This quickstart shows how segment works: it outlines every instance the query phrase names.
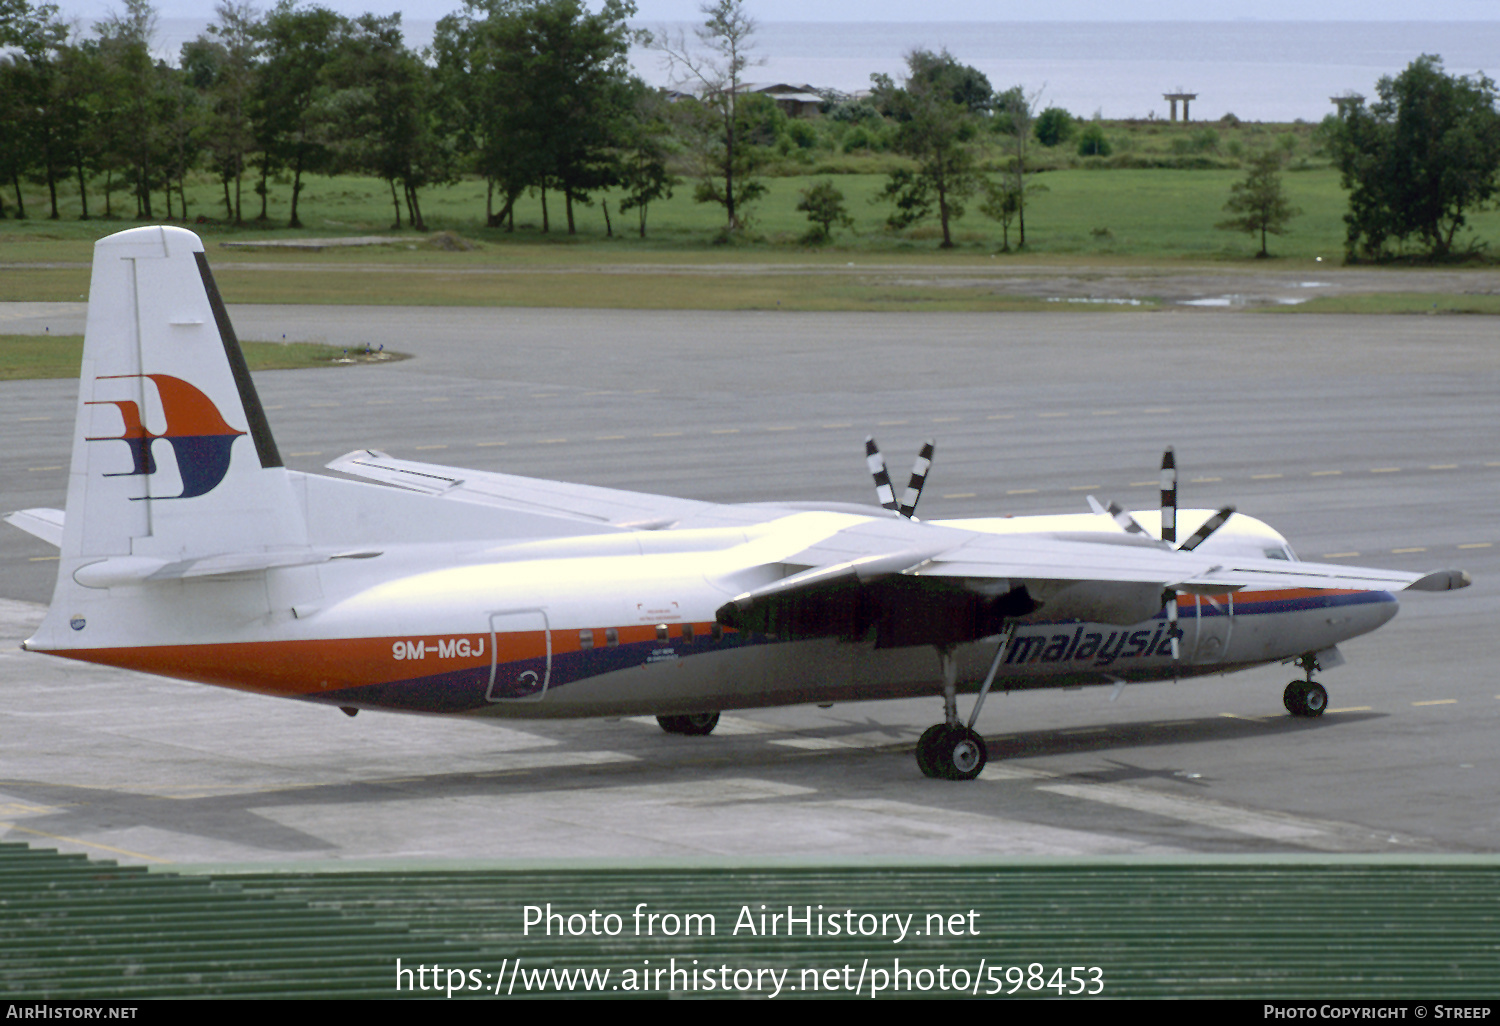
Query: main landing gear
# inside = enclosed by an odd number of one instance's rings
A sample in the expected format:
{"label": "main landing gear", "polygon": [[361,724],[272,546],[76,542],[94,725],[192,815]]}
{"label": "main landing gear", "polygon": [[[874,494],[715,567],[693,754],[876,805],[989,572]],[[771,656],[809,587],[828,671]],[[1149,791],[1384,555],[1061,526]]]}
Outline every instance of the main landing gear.
{"label": "main landing gear", "polygon": [[928,728],[921,736],[914,751],[918,767],[929,778],[956,780],[972,780],[979,776],[987,762],[988,753],[985,741],[973,728],[1014,632],[1013,623],[1004,632],[967,724],[959,720],[956,702],[956,663],[950,648],[940,647],[938,653],[942,667],[945,722]]}
{"label": "main landing gear", "polygon": [[1312,674],[1319,667],[1314,655],[1306,654],[1296,660],[1306,673],[1306,680],[1289,682],[1284,691],[1283,700],[1285,707],[1291,715],[1310,718],[1321,716],[1327,708],[1328,696],[1324,686],[1312,680]]}
{"label": "main landing gear", "polygon": [[696,736],[704,736],[713,732],[719,720],[719,712],[669,716],[657,716],[657,721],[662,729],[669,734]]}

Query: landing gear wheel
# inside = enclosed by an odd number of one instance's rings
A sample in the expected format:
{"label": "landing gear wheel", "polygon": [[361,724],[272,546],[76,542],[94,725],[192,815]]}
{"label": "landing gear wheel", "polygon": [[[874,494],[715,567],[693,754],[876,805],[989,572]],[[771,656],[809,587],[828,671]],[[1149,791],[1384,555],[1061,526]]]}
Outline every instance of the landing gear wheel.
{"label": "landing gear wheel", "polygon": [[1288,712],[1295,716],[1305,715],[1304,707],[1306,682],[1302,681],[1292,681],[1286,686],[1283,696],[1283,703]]}
{"label": "landing gear wheel", "polygon": [[1321,716],[1327,708],[1328,698],[1326,690],[1322,685],[1311,681],[1293,681],[1287,685],[1283,698],[1284,704],[1290,713],[1295,716],[1312,718]]}
{"label": "landing gear wheel", "polygon": [[926,776],[952,780],[971,780],[978,776],[987,762],[988,754],[984,740],[980,735],[966,727],[938,725],[925,732],[919,741],[916,752],[918,766]]}
{"label": "landing gear wheel", "polygon": [[666,733],[690,736],[704,736],[712,733],[718,723],[720,714],[715,712],[672,716],[657,716],[657,722]]}
{"label": "landing gear wheel", "polygon": [[920,737],[915,750],[915,755],[918,766],[925,777],[938,778],[942,776],[938,766],[938,749],[944,734],[950,729],[944,724],[938,724],[927,729]]}

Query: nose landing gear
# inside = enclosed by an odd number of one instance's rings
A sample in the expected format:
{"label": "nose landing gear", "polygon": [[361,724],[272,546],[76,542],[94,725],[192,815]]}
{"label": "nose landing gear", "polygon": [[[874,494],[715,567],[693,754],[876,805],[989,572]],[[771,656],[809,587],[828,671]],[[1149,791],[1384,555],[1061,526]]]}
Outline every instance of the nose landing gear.
{"label": "nose landing gear", "polygon": [[1287,685],[1283,695],[1284,706],[1292,715],[1311,718],[1321,716],[1327,708],[1328,696],[1324,686],[1312,680],[1312,673],[1320,667],[1316,659],[1312,654],[1305,654],[1297,660],[1306,673],[1306,679],[1301,681],[1292,681]]}

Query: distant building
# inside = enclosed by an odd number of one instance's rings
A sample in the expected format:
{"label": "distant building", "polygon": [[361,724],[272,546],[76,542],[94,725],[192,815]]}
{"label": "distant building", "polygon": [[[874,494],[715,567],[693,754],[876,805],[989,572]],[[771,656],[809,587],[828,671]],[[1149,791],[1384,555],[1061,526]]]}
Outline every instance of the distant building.
{"label": "distant building", "polygon": [[823,96],[810,84],[797,84],[777,83],[773,84],[745,83],[740,86],[740,93],[755,93],[769,96],[788,117],[805,118],[817,115],[824,100]]}

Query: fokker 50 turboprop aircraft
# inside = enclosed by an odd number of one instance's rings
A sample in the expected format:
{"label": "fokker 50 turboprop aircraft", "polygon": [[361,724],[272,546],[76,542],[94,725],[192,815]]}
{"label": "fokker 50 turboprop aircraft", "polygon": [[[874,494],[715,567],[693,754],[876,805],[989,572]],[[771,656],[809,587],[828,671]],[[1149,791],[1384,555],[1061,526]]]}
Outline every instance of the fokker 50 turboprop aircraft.
{"label": "fokker 50 turboprop aircraft", "polygon": [[[6,519],[62,549],[51,610],[26,649],[344,708],[503,717],[656,716],[668,733],[709,734],[723,709],[942,694],[945,718],[920,738],[916,761],[927,776],[966,779],[979,775],[988,753],[973,725],[988,690],[1168,680],[1293,660],[1305,671],[1283,694],[1290,713],[1316,717],[1328,700],[1313,671],[1341,662],[1336,645],[1392,618],[1398,589],[1446,590],[1470,583],[1459,570],[1424,575],[1301,562],[1269,526],[1231,511],[1182,511],[1180,545],[1171,452],[1164,462],[1163,510],[1133,514],[1095,502],[1093,514],[920,522],[912,516],[931,451],[925,449],[904,502],[898,504],[873,441],[866,448],[883,507],[797,503],[720,504],[415,463],[363,450],[328,465],[378,483],[299,473],[284,468],[197,236],[179,228],[151,227],[119,232],[96,245],[66,509],[15,512]],[[955,693],[979,689],[971,716],[960,719]]]}

